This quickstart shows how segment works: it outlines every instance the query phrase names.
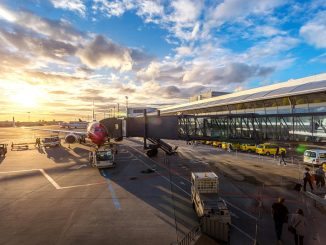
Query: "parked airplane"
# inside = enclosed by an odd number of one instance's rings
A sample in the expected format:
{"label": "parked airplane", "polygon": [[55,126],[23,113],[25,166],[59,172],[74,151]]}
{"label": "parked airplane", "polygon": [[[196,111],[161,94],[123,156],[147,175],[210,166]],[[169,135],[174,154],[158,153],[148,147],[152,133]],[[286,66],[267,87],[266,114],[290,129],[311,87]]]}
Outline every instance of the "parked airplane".
{"label": "parked airplane", "polygon": [[65,122],[61,123],[60,126],[62,128],[69,128],[67,129],[73,128],[77,129],[78,128],[86,129],[89,123],[85,121],[82,121],[80,118],[79,121],[71,121],[67,123]]}
{"label": "parked airplane", "polygon": [[62,133],[66,134],[65,138],[65,142],[71,144],[84,142],[85,138],[89,138],[92,142],[93,143],[99,147],[109,140],[108,135],[108,134],[105,127],[95,119],[94,108],[93,111],[93,121],[88,123],[87,129],[86,132],[76,131],[65,130],[45,129],[35,128],[31,128],[32,130],[36,130],[52,132],[57,133]]}

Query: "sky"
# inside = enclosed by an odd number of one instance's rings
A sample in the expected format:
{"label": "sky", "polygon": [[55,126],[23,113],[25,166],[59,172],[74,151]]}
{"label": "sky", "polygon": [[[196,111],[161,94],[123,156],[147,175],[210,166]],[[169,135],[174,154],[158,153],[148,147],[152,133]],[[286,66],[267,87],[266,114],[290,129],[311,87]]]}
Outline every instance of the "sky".
{"label": "sky", "polygon": [[121,113],[126,109],[126,96],[130,107],[144,106],[160,107],[189,101],[190,96],[211,90],[232,92],[266,85],[326,72],[326,0],[178,0],[171,1],[159,0],[0,0],[0,120],[10,120],[14,115],[16,120],[27,121],[28,116],[32,120],[74,120],[78,118],[86,119],[91,113],[93,101],[95,105],[97,119],[101,119],[119,105]]}

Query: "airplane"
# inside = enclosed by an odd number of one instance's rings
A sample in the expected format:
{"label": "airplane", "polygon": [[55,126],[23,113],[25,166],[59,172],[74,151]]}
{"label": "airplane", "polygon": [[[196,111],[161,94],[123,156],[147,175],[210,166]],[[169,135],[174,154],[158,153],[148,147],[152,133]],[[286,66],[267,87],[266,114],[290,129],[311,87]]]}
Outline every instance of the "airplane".
{"label": "airplane", "polygon": [[31,130],[35,130],[46,131],[56,133],[64,133],[66,134],[65,138],[65,142],[69,144],[80,143],[86,140],[85,139],[85,138],[89,138],[92,142],[94,144],[98,146],[99,147],[105,143],[105,142],[109,142],[108,132],[107,132],[105,127],[100,122],[96,121],[95,117],[94,108],[94,104],[93,106],[93,121],[88,123],[86,132],[74,131],[64,130],[46,129],[34,128],[30,128]]}
{"label": "airplane", "polygon": [[73,128],[77,129],[78,128],[82,129],[86,129],[89,123],[90,122],[84,121],[83,122],[80,118],[79,121],[72,121],[65,123],[67,122],[60,123],[60,127],[63,128],[69,128],[67,129]]}

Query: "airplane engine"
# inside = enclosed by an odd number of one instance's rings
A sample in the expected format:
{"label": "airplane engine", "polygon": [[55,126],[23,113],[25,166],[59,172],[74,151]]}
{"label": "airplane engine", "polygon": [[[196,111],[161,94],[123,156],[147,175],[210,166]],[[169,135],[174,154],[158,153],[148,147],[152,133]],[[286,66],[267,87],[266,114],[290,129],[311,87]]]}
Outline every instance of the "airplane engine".
{"label": "airplane engine", "polygon": [[68,134],[67,136],[66,134],[65,141],[66,143],[71,144],[76,143],[80,141],[80,137],[78,135],[72,134]]}

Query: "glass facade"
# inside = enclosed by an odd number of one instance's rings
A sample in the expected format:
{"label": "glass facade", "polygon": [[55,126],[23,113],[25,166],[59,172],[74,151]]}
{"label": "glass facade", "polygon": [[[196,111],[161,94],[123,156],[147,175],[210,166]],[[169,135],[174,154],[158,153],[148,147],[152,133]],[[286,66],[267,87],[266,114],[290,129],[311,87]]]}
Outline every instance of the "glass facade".
{"label": "glass facade", "polygon": [[[183,115],[197,114],[198,118],[193,119],[190,126],[194,128],[191,133],[193,137],[210,137],[220,139],[240,139],[290,141],[326,142],[326,92],[322,92],[303,95],[293,96],[262,101],[253,101],[207,108],[202,108],[198,110],[183,111]],[[185,129],[184,133],[188,133]]]}

